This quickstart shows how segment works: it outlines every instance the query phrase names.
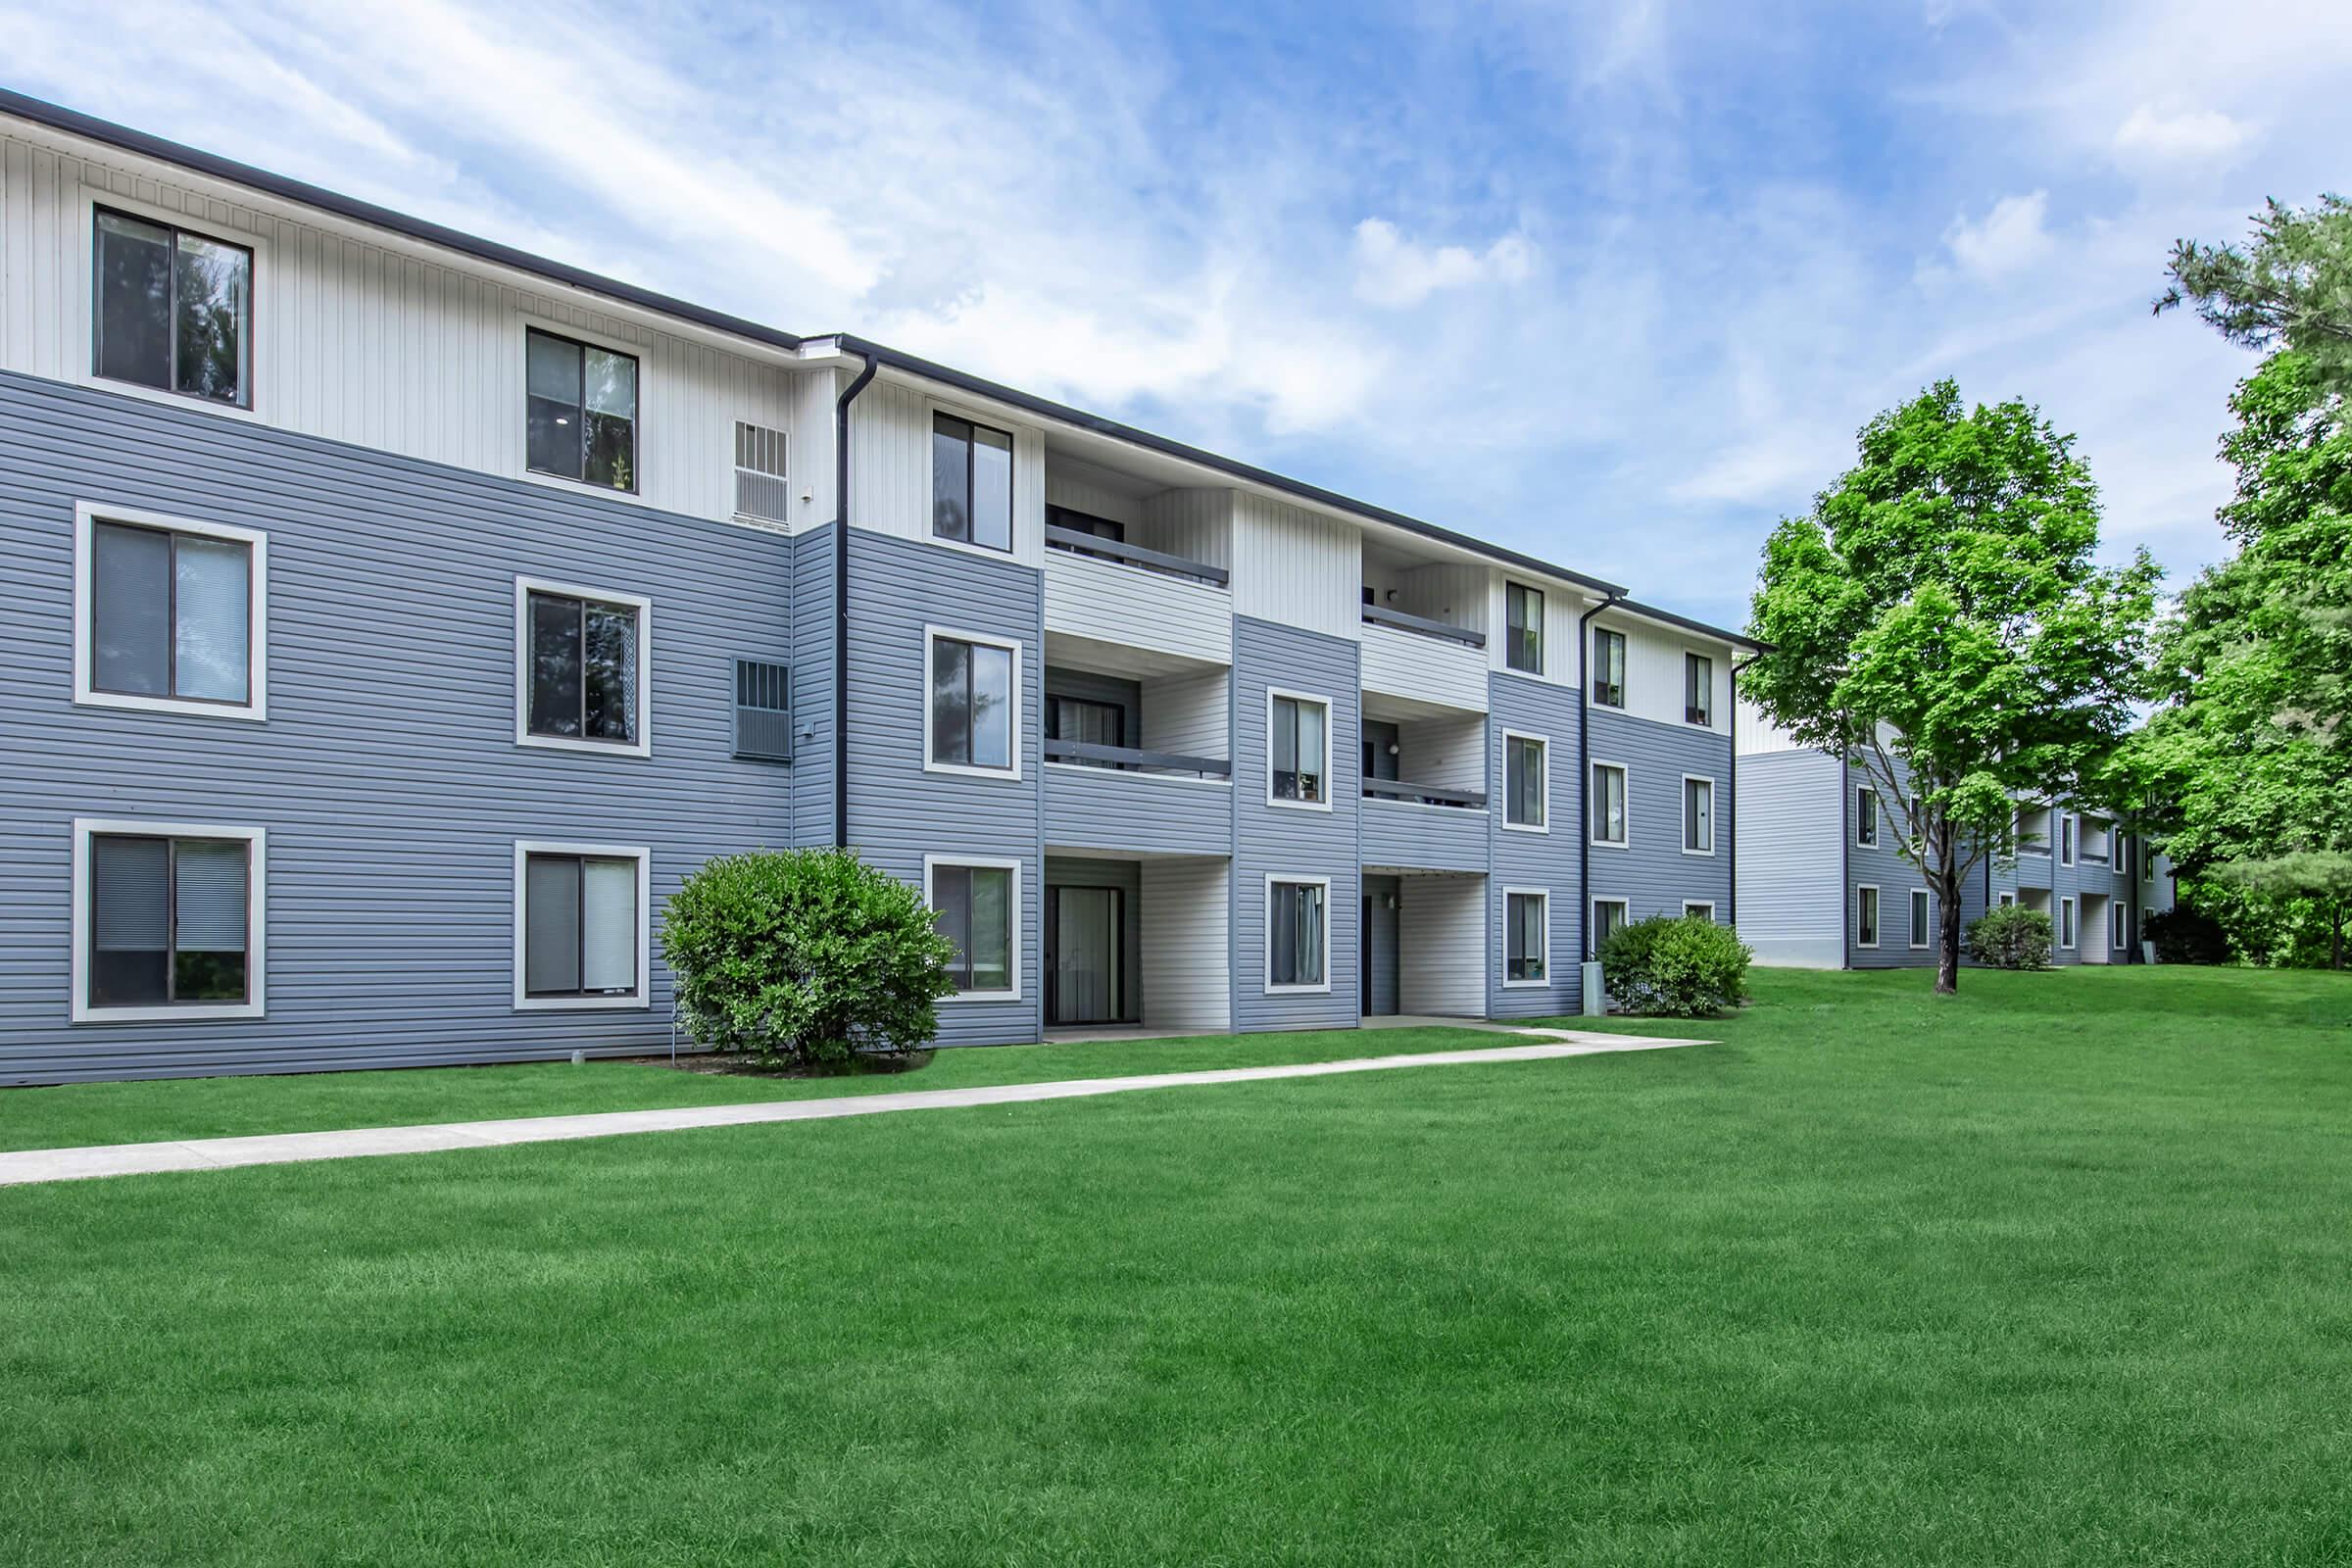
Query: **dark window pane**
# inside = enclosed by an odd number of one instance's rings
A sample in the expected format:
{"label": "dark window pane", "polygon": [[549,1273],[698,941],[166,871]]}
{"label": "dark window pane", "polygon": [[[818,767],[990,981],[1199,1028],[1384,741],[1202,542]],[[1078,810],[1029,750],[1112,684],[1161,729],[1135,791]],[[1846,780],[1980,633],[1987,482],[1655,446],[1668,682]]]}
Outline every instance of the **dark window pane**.
{"label": "dark window pane", "polygon": [[1544,597],[1541,592],[1513,584],[1506,588],[1506,662],[1509,667],[1531,673],[1542,673],[1542,624],[1544,610]]}
{"label": "dark window pane", "polygon": [[583,411],[580,406],[582,361],[580,345],[534,331],[527,333],[527,466],[532,469],[574,479],[582,477],[585,445],[582,429]]}
{"label": "dark window pane", "polygon": [[1008,434],[976,425],[972,427],[971,541],[993,549],[1011,550],[1012,441]]}
{"label": "dark window pane", "polygon": [[176,391],[238,405],[244,401],[244,357],[249,316],[251,255],[243,249],[182,233],[174,255],[177,349]]}
{"label": "dark window pane", "polygon": [[170,844],[161,839],[94,835],[91,841],[90,929],[91,949],[90,1002],[97,1005],[153,1004],[168,1002]]}
{"label": "dark window pane", "polygon": [[1012,653],[1006,649],[976,645],[970,651],[972,665],[971,725],[971,761],[979,766],[1010,769],[1012,765]]}
{"label": "dark window pane", "polygon": [[938,929],[954,944],[955,954],[948,970],[959,990],[971,990],[971,872],[965,868],[941,866],[934,868],[932,890]]}
{"label": "dark window pane", "polygon": [[943,415],[935,416],[933,449],[934,531],[936,537],[966,542],[971,538],[969,477],[971,426]]}
{"label": "dark window pane", "polygon": [[584,685],[585,732],[589,738],[630,743],[635,739],[639,672],[637,666],[637,619],[634,611],[590,604],[585,611]]}
{"label": "dark window pane", "polygon": [[1268,911],[1271,926],[1269,956],[1269,980],[1273,985],[1299,984],[1297,961],[1299,909],[1297,885],[1277,883],[1272,886]]}
{"label": "dark window pane", "polygon": [[590,347],[585,352],[587,440],[586,478],[591,483],[622,490],[633,490],[638,486],[634,461],[634,427],[636,416],[636,363],[631,357]]}
{"label": "dark window pane", "polygon": [[168,695],[170,684],[172,552],[170,535],[159,531],[101,522],[93,526],[92,685],[101,690],[141,695]]}
{"label": "dark window pane", "polygon": [[1272,703],[1272,794],[1279,799],[1297,799],[1298,791],[1298,705],[1292,698],[1275,698]]}
{"label": "dark window pane", "polygon": [[966,764],[972,760],[971,665],[971,650],[968,644],[943,638],[934,642],[932,677],[932,761]]}
{"label": "dark window pane", "polygon": [[95,293],[97,320],[96,367],[97,374],[162,389],[171,387],[171,309],[172,240],[167,228],[101,212],[97,218]]}
{"label": "dark window pane", "polygon": [[532,995],[577,994],[581,987],[580,860],[573,857],[531,856],[525,863],[525,992]]}
{"label": "dark window pane", "polygon": [[582,607],[578,601],[534,593],[529,596],[530,650],[528,732],[557,737],[579,737],[582,732]]}

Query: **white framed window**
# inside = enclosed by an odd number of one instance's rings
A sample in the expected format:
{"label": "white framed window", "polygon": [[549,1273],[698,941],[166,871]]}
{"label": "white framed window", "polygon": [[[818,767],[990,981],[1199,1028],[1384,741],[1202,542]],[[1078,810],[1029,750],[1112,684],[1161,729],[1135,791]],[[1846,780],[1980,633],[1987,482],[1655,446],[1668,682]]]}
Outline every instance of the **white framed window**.
{"label": "white framed window", "polygon": [[2014,906],[2018,901],[2015,893],[2010,891],[2002,891],[1997,896],[1996,901],[1997,906],[2002,907]]}
{"label": "white framed window", "polygon": [[1276,688],[1267,688],[1267,802],[1273,806],[1328,811],[1332,809],[1331,746],[1331,702],[1327,696]]}
{"label": "white framed window", "polygon": [[1592,763],[1589,796],[1589,832],[1592,844],[1600,847],[1623,849],[1629,847],[1629,799],[1630,775],[1626,764],[1596,760]]}
{"label": "white framed window", "polygon": [[1713,661],[1710,656],[1686,651],[1684,658],[1685,696],[1685,723],[1694,726],[1712,727],[1713,706]]}
{"label": "white framed window", "polygon": [[89,243],[89,379],[95,383],[250,416],[254,405],[253,342],[257,244],[251,236],[230,240],[182,226],[179,216],[153,209],[134,211],[111,197],[99,201],[93,192],[85,203]]}
{"label": "white framed window", "polygon": [[72,822],[71,1022],[91,1022],[253,1018],[264,1016],[266,934],[266,829],[244,825],[133,819],[76,818]]}
{"label": "white framed window", "polygon": [[1502,733],[1505,808],[1502,826],[1513,831],[1548,833],[1548,738],[1505,729]]}
{"label": "white framed window", "polygon": [[2072,897],[2065,897],[2060,900],[2059,946],[2065,950],[2075,950],[2078,946],[2077,901]]}
{"label": "white framed window", "polygon": [[943,1003],[1016,1002],[1021,998],[1021,909],[1023,865],[1019,859],[956,855],[926,855],[923,865],[925,902],[934,911],[939,928],[956,947],[949,973],[956,988]]}
{"label": "white framed window", "polygon": [[2130,945],[2129,932],[2130,909],[2128,905],[2119,900],[2111,903],[2111,946],[2114,954],[2127,953]]}
{"label": "white framed window", "polygon": [[1541,590],[1515,582],[1505,582],[1506,612],[1505,668],[1540,676],[1544,673],[1544,640],[1545,597]]}
{"label": "white framed window", "polygon": [[77,705],[252,720],[267,719],[267,535],[257,529],[77,502],[74,583],[74,700]]}
{"label": "white framed window", "polygon": [[1858,947],[1866,949],[1877,949],[1880,941],[1880,889],[1874,885],[1863,885],[1856,888],[1855,908],[1855,940]]}
{"label": "white framed window", "polygon": [[1685,774],[1682,784],[1683,853],[1689,856],[1711,857],[1715,854],[1713,801],[1715,782],[1713,777]]}
{"label": "white framed window", "polygon": [[1591,653],[1592,667],[1589,678],[1589,701],[1594,705],[1623,710],[1626,706],[1626,637],[1621,631],[1595,626],[1592,630]]}
{"label": "white framed window", "polygon": [[650,756],[652,601],[645,597],[520,576],[514,578],[515,655],[515,743],[522,746],[639,757]]}
{"label": "white framed window", "polygon": [[1544,889],[1507,886],[1503,889],[1504,916],[1504,986],[1515,988],[1541,987],[1548,983],[1549,924],[1549,892]]}
{"label": "white framed window", "polygon": [[525,471],[600,490],[635,494],[642,490],[637,438],[641,361],[635,353],[526,322],[525,329],[526,394]]}
{"label": "white framed window", "polygon": [[1331,991],[1330,968],[1329,878],[1271,873],[1265,875],[1265,962],[1263,986],[1264,994],[1324,993]]}
{"label": "white framed window", "polygon": [[525,1010],[642,1008],[648,1006],[647,958],[650,946],[650,853],[645,847],[519,839],[514,844],[514,1008]]}
{"label": "white framed window", "polygon": [[2126,836],[2119,824],[2110,822],[2107,829],[2107,839],[2110,871],[2119,875],[2127,874],[2130,866],[2127,851]]}
{"label": "white framed window", "polygon": [[924,629],[923,757],[926,771],[1019,780],[1024,764],[1024,713],[1023,646],[1018,640],[928,624]]}
{"label": "white framed window", "polygon": [[1712,901],[1685,901],[1682,906],[1683,915],[1687,918],[1697,917],[1713,922],[1716,906]]}
{"label": "white framed window", "polygon": [[1592,951],[1596,956],[1601,953],[1610,937],[1629,923],[1630,917],[1628,901],[1622,898],[1594,898],[1591,903]]}
{"label": "white framed window", "polygon": [[1873,786],[1861,785],[1856,789],[1855,845],[1859,848],[1877,848],[1880,842],[1881,809],[1879,793]]}
{"label": "white framed window", "polygon": [[1931,946],[1932,902],[1930,889],[1913,888],[1909,896],[1909,947],[1914,950],[1924,950]]}
{"label": "white framed window", "polygon": [[2074,812],[2062,813],[2059,819],[2060,840],[2059,849],[2059,863],[2064,866],[2073,866],[2077,861],[2079,819]]}
{"label": "white framed window", "polygon": [[991,425],[936,404],[931,407],[931,521],[928,533],[934,541],[996,555],[1014,553],[1015,435],[1011,430]]}

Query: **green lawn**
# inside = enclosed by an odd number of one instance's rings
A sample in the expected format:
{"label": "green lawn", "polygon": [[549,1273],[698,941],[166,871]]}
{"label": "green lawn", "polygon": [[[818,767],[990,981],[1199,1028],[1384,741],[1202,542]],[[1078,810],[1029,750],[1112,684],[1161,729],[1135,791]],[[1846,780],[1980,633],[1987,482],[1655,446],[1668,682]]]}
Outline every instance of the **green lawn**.
{"label": "green lawn", "polygon": [[1358,1030],[1082,1043],[943,1052],[914,1071],[803,1079],[710,1075],[623,1061],[352,1072],[0,1089],[0,1151],[688,1106],[1316,1061],[1396,1053],[1490,1048],[1512,1043],[1487,1031],[1440,1028],[1366,1033]]}
{"label": "green lawn", "polygon": [[1933,1000],[1925,974],[1758,976],[1759,1002],[1708,1048],[452,1153],[0,1190],[0,1562],[1166,1563],[2303,1563],[2352,1558],[2352,987],[2334,976],[2105,969],[2022,977],[1968,973],[1957,1001]]}

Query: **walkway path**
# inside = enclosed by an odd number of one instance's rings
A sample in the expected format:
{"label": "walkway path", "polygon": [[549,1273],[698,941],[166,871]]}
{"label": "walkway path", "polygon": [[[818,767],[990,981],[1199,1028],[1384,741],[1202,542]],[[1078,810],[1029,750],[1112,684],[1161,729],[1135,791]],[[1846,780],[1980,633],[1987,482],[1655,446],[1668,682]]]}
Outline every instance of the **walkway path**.
{"label": "walkway path", "polygon": [[1505,1047],[1316,1062],[677,1108],[0,1152],[0,1185],[444,1151],[938,1108],[1029,1102],[1141,1091],[1409,1068],[1541,1060],[1593,1054],[1680,1047],[1705,1042],[1530,1028],[1502,1031],[1530,1037],[1530,1043]]}

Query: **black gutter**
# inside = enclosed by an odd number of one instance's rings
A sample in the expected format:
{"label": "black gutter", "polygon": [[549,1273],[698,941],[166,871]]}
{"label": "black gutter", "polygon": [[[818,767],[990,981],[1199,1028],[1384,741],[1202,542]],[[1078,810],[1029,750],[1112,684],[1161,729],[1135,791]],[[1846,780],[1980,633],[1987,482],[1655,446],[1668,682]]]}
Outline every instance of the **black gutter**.
{"label": "black gutter", "polygon": [[851,404],[878,372],[878,364],[869,358],[855,378],[838,394],[835,415],[837,499],[834,522],[834,722],[833,790],[834,843],[837,848],[849,849],[849,675],[850,501],[851,456],[850,431]]}
{"label": "black gutter", "polygon": [[1738,686],[1740,673],[1764,656],[1760,653],[1734,664],[1730,672],[1730,798],[1725,819],[1730,830],[1729,924],[1736,933],[1738,924],[1738,886],[1737,842],[1738,831],[1737,805],[1739,788],[1737,739],[1739,703]]}
{"label": "black gutter", "polygon": [[1853,844],[1851,810],[1856,791],[1850,768],[1850,746],[1841,746],[1838,756],[1840,766],[1840,858],[1841,879],[1839,919],[1841,927],[1841,968],[1853,969],[1853,940],[1858,911],[1858,894],[1852,882],[1850,855]]}
{"label": "black gutter", "polygon": [[1622,611],[1756,650],[1760,654],[1774,651],[1774,646],[1746,635],[1621,597],[1617,606]]}
{"label": "black gutter", "polygon": [[[1527,570],[1579,584],[1622,601],[1625,588],[1431,523],[1098,416],[942,366],[850,334],[831,335],[849,351],[861,354],[900,370],[1015,407],[1030,413],[1290,494],[1321,506],[1348,512]],[[806,340],[811,344],[825,341],[821,333]]]}
{"label": "black gutter", "polygon": [[664,295],[313,185],[0,87],[0,114],[5,114],[310,207],[355,221],[609,298],[779,349],[798,353],[804,341],[800,336]]}
{"label": "black gutter", "polygon": [[[1579,751],[1580,776],[1576,796],[1583,808],[1584,820],[1579,824],[1581,917],[1585,960],[1590,961],[1597,956],[1592,940],[1591,871],[1590,725],[1593,708],[1589,685],[1590,620],[1596,614],[1623,601],[1613,589],[1607,598],[1588,609],[1578,621],[1579,676],[1580,698],[1584,704],[1579,725]],[[1630,821],[1630,789],[1626,808]]]}

